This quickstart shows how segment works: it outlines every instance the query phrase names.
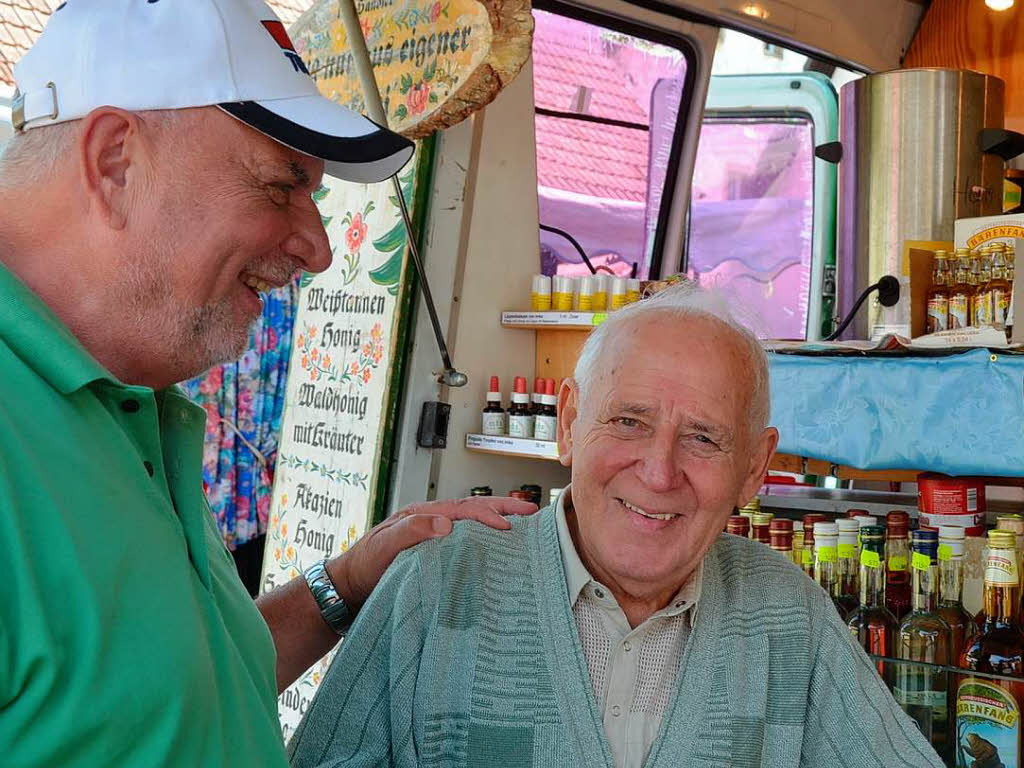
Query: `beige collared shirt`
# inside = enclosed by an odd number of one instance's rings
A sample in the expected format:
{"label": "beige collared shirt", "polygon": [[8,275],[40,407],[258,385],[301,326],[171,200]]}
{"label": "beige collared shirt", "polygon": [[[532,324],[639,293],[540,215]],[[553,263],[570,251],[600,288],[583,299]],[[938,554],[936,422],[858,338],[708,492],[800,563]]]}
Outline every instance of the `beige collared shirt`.
{"label": "beige collared shirt", "polygon": [[602,713],[605,733],[617,768],[641,768],[658,733],[662,719],[674,695],[683,650],[690,633],[701,588],[703,564],[679,591],[667,607],[651,616],[635,629],[631,629],[624,613],[607,587],[593,579],[579,558],[568,527],[565,510],[571,490],[567,487],[556,501],[556,517],[559,541],[569,597],[598,707]]}

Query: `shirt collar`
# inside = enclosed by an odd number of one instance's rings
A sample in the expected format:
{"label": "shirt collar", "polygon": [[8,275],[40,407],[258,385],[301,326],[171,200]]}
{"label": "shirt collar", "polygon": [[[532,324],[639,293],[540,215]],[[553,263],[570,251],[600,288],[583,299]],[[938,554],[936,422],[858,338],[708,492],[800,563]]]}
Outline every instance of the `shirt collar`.
{"label": "shirt collar", "polygon": [[98,379],[119,383],[83,346],[56,314],[8,268],[0,261],[0,339],[30,367],[62,394],[69,394]]}
{"label": "shirt collar", "polygon": [[[555,505],[556,525],[570,606],[574,606],[585,589],[589,586],[593,589],[600,588],[605,592],[602,599],[614,601],[609,589],[595,580],[583,564],[575,547],[566,519],[566,506],[571,503],[571,486],[566,486],[557,498]],[[680,589],[667,606],[651,617],[671,617],[688,611],[692,627],[695,611],[691,610],[695,608],[701,594],[703,579],[704,562],[703,559],[695,572]]]}

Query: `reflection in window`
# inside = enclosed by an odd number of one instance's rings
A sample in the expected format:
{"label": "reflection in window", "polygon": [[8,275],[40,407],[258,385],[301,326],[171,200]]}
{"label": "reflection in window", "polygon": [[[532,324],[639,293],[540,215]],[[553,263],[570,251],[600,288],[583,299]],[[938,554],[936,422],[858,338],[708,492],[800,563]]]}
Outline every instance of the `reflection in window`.
{"label": "reflection in window", "polygon": [[[687,61],[680,50],[564,16],[537,10],[533,48],[537,149],[539,211],[541,224],[564,230],[576,238],[596,266],[604,265],[619,275],[630,275],[635,263],[638,277],[647,278],[683,87]],[[588,270],[573,246],[558,234],[541,231],[541,270],[546,274],[588,274]]]}
{"label": "reflection in window", "polygon": [[752,118],[708,117],[702,127],[693,180],[689,240],[688,273],[706,286],[718,286],[764,321],[763,335],[773,338],[804,339],[806,335],[813,243],[813,126],[809,117]]}

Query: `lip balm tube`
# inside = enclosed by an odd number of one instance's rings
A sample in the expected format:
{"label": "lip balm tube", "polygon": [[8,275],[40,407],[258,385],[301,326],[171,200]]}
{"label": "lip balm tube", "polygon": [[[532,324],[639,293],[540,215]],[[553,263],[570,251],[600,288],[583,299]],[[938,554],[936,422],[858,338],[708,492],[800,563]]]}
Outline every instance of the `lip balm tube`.
{"label": "lip balm tube", "polygon": [[592,297],[592,309],[596,312],[603,312],[607,310],[608,306],[608,293],[610,278],[609,274],[601,273],[597,273],[591,277],[594,286]]}
{"label": "lip balm tube", "polygon": [[628,304],[637,302],[640,298],[640,279],[628,279],[627,286],[626,303]]}
{"label": "lip balm tube", "polygon": [[552,306],[553,310],[558,311],[567,312],[572,310],[574,291],[573,280],[569,277],[556,275],[553,279]]}
{"label": "lip balm tube", "polygon": [[578,279],[578,310],[581,312],[589,312],[593,311],[592,296],[593,298],[593,278],[588,276]]}
{"label": "lip balm tube", "polygon": [[613,311],[620,309],[627,303],[628,279],[620,277],[614,277],[611,282],[610,309]]}
{"label": "lip balm tube", "polygon": [[552,282],[550,277],[543,275],[534,275],[533,278],[531,296],[531,306],[534,311],[547,311],[551,309],[552,305]]}

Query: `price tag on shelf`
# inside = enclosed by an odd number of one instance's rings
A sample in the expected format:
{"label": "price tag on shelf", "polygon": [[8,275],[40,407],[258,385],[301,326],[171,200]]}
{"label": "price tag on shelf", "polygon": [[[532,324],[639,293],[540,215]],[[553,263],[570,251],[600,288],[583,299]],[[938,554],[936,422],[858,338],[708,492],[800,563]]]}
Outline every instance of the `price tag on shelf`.
{"label": "price tag on shelf", "polygon": [[822,546],[817,549],[816,553],[818,561],[825,563],[833,563],[837,562],[837,551],[836,547]]}
{"label": "price tag on shelf", "polygon": [[595,326],[602,324],[607,318],[607,313],[594,313],[592,320],[592,324]]}
{"label": "price tag on shelf", "polygon": [[843,543],[838,544],[838,557],[841,559],[851,559],[855,558],[856,548],[855,544]]}
{"label": "price tag on shelf", "polygon": [[906,571],[908,565],[906,556],[898,556],[894,555],[889,558],[888,563],[888,570],[893,571]]}

